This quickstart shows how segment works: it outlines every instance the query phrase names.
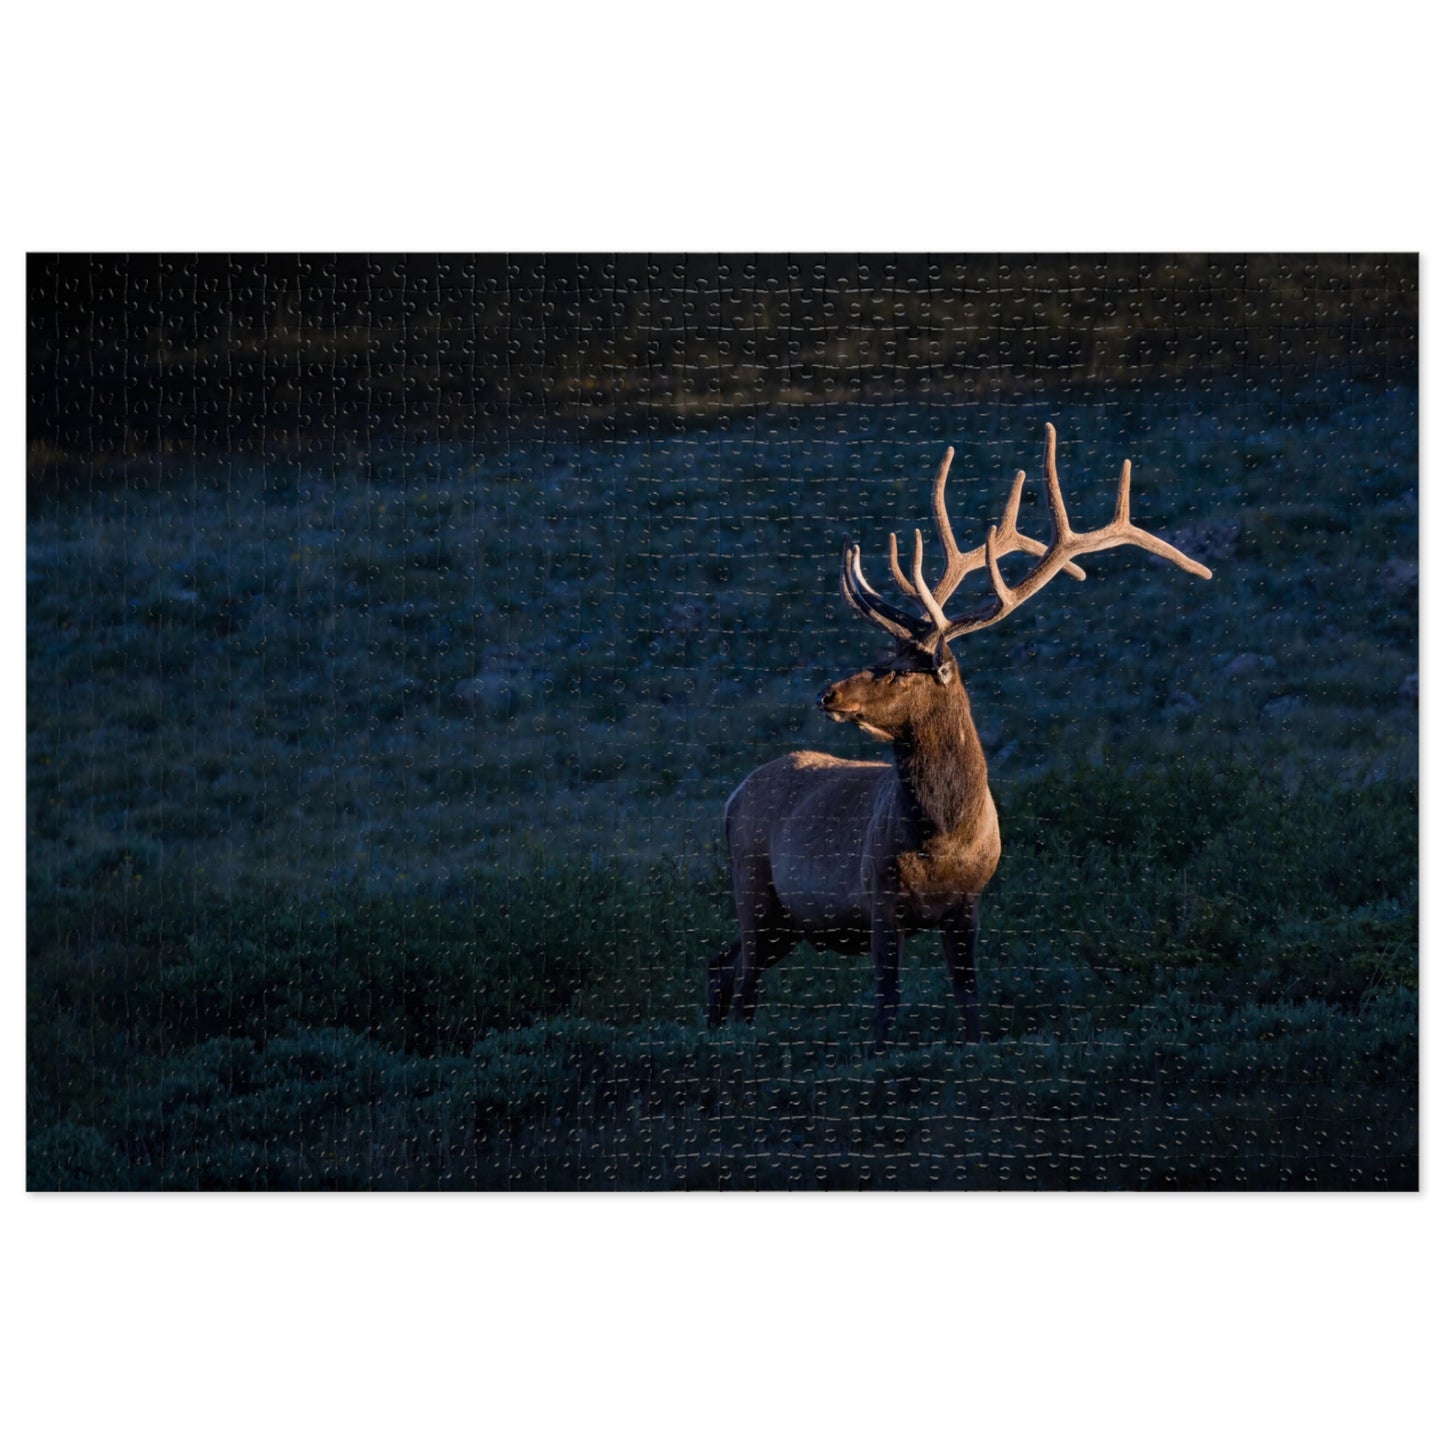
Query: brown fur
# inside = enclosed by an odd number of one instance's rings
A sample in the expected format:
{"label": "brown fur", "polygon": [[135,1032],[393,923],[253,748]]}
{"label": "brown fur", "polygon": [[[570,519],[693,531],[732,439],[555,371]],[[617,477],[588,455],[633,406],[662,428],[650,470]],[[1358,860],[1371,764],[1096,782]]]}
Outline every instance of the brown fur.
{"label": "brown fur", "polygon": [[888,664],[866,670],[825,690],[818,703],[834,720],[855,722],[871,736],[892,743],[894,763],[847,761],[816,752],[793,753],[755,770],[728,800],[726,820],[740,937],[713,960],[709,970],[709,1017],[718,1024],[730,1009],[743,1020],[752,1017],[762,973],[802,939],[843,952],[872,951],[876,974],[875,1042],[884,1044],[897,1011],[898,967],[904,935],[923,929],[942,929],[967,1038],[978,1038],[978,1007],[973,962],[978,896],[994,872],[1000,849],[996,810],[988,789],[987,769],[964,687],[951,665],[943,682],[930,658],[907,648]]}

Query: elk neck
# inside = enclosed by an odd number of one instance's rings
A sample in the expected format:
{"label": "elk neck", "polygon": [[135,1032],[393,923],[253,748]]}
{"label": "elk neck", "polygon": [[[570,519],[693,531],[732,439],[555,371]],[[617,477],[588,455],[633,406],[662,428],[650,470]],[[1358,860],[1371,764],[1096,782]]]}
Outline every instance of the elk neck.
{"label": "elk neck", "polygon": [[989,808],[987,762],[974,724],[967,694],[960,681],[943,688],[937,703],[921,713],[895,738],[894,753],[897,775],[926,846],[934,840],[942,842],[955,835],[971,837]]}

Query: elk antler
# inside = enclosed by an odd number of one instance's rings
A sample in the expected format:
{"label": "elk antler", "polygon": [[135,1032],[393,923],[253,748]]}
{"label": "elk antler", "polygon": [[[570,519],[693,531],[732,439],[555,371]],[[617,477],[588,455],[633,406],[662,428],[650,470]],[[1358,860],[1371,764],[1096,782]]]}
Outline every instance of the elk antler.
{"label": "elk antler", "polygon": [[[1045,472],[1053,535],[1048,546],[1017,532],[1017,516],[1025,473],[1016,475],[1001,527],[991,527],[983,544],[968,554],[959,553],[942,499],[953,449],[947,450],[935,482],[933,496],[935,519],[949,561],[936,591],[930,590],[922,575],[922,535],[916,530],[911,578],[905,577],[899,564],[896,535],[890,537],[890,564],[895,578],[906,595],[921,602],[927,615],[921,619],[884,600],[867,582],[862,573],[858,547],[850,541],[845,546],[842,585],[844,597],[861,616],[899,638],[935,653],[954,638],[992,626],[1047,584],[1061,570],[1081,578],[1084,574],[1073,562],[1073,557],[1126,545],[1137,545],[1196,575],[1210,579],[1210,570],[1150,533],[1134,525],[1130,518],[1130,461],[1123,462],[1114,519],[1104,527],[1091,532],[1075,532],[1070,525],[1057,474],[1055,428],[1046,423]],[[987,567],[995,596],[974,611],[951,622],[941,610],[960,580],[981,564]],[[1014,588],[1005,584],[997,562],[1002,557],[1020,549],[1043,559]]]}
{"label": "elk antler", "polygon": [[[954,450],[951,446],[946,450],[934,484],[932,502],[936,525],[947,556],[947,566],[944,576],[933,590],[934,599],[940,606],[947,601],[960,581],[971,572],[985,565],[985,545],[981,544],[965,555],[958,550],[945,505],[944,494]],[[1017,518],[1026,473],[1020,469],[1016,474],[997,539],[997,555],[1002,556],[1015,551],[1022,551],[1041,557],[1047,550],[1044,544],[1017,531]],[[921,594],[900,567],[896,534],[890,534],[890,565],[895,580],[905,595],[921,600]],[[1069,562],[1064,569],[1079,580],[1084,580],[1085,572]],[[920,534],[915,532],[915,571],[918,565],[922,543]]]}

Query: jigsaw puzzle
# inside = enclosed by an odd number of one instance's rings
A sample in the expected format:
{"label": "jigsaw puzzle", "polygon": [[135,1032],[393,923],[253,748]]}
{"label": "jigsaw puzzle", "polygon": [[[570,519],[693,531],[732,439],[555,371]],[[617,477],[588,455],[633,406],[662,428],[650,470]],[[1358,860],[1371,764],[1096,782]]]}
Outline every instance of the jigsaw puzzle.
{"label": "jigsaw puzzle", "polygon": [[1413,1189],[1418,1187],[1417,258],[1402,255],[32,256],[28,261],[28,1179],[31,1190],[285,1189]]}

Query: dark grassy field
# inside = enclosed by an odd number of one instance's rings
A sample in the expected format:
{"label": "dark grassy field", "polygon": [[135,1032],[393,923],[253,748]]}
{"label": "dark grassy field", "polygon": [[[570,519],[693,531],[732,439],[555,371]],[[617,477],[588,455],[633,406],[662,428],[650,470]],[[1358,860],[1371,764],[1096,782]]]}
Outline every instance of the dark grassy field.
{"label": "dark grassy field", "polygon": [[[516,423],[469,444],[376,436],[328,464],[276,454],[121,462],[48,472],[29,522],[29,1175],[31,1187],[1414,1187],[1417,1178],[1416,403],[1414,388],[1327,371],[1288,386],[1248,379],[998,396],[986,403],[801,406],[674,425]],[[961,1046],[936,939],[911,948],[896,1046],[871,1057],[869,965],[801,950],[771,974],[756,1028],[702,1029],[702,962],[732,927],[719,837],[722,803],[747,770],[794,745],[877,755],[812,710],[817,688],[871,660],[877,638],[845,612],[835,579],[842,537],[855,534],[880,585],[887,531],[925,524],[929,480],[943,446],[957,445],[951,508],[961,538],[996,518],[1014,467],[1038,473],[1044,420],[1058,425],[1063,486],[1080,526],[1107,517],[1122,456],[1134,460],[1135,518],[1211,565],[1204,583],[1125,550],[1103,555],[959,654],[1001,803],[1005,858],[985,901],[981,965],[985,1043]]]}

